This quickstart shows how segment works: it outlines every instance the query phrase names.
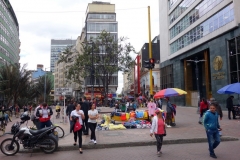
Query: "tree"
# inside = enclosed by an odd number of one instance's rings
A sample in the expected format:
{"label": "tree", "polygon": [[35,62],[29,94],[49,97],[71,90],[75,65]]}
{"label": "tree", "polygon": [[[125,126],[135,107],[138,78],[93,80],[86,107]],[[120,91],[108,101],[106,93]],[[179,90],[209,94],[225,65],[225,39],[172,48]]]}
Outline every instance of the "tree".
{"label": "tree", "polygon": [[[83,82],[83,77],[87,81],[91,81],[91,84],[95,83],[91,80],[95,79],[98,81],[98,85],[103,85],[104,91],[105,103],[107,100],[108,90],[112,75],[120,71],[127,72],[134,65],[134,61],[130,54],[131,52],[135,53],[135,49],[131,44],[126,42],[128,38],[122,37],[117,40],[115,40],[113,36],[109,33],[103,30],[100,35],[96,39],[91,38],[90,41],[84,41],[81,45],[81,50],[79,54],[74,58],[74,64],[69,67],[66,73],[66,78],[73,80],[77,83],[81,85]],[[72,61],[73,53],[69,46],[62,54],[58,63],[64,62],[68,63]]]}
{"label": "tree", "polygon": [[[42,77],[39,77],[37,82],[36,85],[35,91],[36,93],[36,97],[39,99],[37,100],[43,101],[44,99],[44,93],[45,95],[44,91],[45,81],[45,76],[40,76]],[[52,82],[51,78],[47,75],[46,76],[46,97],[45,101],[48,102],[48,100],[49,96],[48,96],[52,89],[53,89]],[[47,74],[46,72],[45,74]]]}
{"label": "tree", "polygon": [[18,103],[21,98],[25,98],[29,95],[25,94],[28,92],[26,90],[31,88],[31,84],[30,79],[31,72],[26,70],[26,64],[21,68],[19,64],[11,64],[9,65],[5,65],[0,68],[0,81],[5,83],[0,83],[0,89],[4,95],[6,97],[7,101],[6,105],[9,106],[13,101],[13,104]]}

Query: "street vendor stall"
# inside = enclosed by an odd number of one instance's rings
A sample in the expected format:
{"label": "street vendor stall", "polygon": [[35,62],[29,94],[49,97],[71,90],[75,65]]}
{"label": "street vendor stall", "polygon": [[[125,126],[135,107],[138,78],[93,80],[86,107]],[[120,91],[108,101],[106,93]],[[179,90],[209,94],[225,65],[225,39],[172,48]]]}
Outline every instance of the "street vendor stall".
{"label": "street vendor stall", "polygon": [[122,112],[112,112],[111,115],[111,119],[115,121],[128,121],[132,119],[133,120],[148,120],[148,112],[146,109],[145,111],[141,110],[139,111],[132,111],[128,113]]}

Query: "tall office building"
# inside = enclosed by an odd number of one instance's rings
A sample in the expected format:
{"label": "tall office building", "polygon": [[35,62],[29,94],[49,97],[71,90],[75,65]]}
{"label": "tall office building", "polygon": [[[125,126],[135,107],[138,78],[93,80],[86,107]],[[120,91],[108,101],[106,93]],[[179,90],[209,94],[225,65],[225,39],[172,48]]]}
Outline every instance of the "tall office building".
{"label": "tall office building", "polygon": [[227,96],[217,94],[217,90],[230,83],[239,82],[240,80],[240,30],[239,26],[240,22],[240,0],[159,0],[160,34],[160,54],[161,67],[160,71],[161,75],[161,84],[164,88],[171,87],[181,88],[189,92],[185,98],[175,98],[172,100],[182,105],[197,106],[198,94],[199,92],[200,98],[204,97],[208,99],[213,97],[223,105]]}
{"label": "tall office building", "polygon": [[[91,37],[95,38],[100,35],[100,33],[104,30],[110,33],[114,38],[116,41],[118,38],[118,22],[116,21],[115,4],[111,4],[107,2],[102,2],[94,1],[91,3],[89,3],[86,12],[85,27],[86,33],[85,38],[88,42],[89,41]],[[113,94],[115,94],[117,90],[118,84],[118,73],[114,73],[110,78],[109,85],[109,89],[108,93]],[[94,91],[99,92],[99,95],[102,88],[102,83],[100,79],[95,79],[94,85],[95,83]],[[85,86],[88,93],[91,93],[91,81],[89,76],[85,81]],[[96,54],[105,54],[103,53],[93,53]]]}
{"label": "tall office building", "polygon": [[50,60],[50,71],[54,72],[54,66],[56,61],[58,61],[59,55],[59,53],[63,52],[66,48],[66,47],[71,46],[77,45],[76,44],[76,40],[67,39],[65,40],[59,40],[51,39],[51,53],[50,57],[51,55]]}
{"label": "tall office building", "polygon": [[18,64],[20,59],[19,53],[20,55],[20,48],[19,50],[20,45],[19,34],[19,26],[17,18],[11,5],[9,1],[10,0],[0,0],[0,47],[0,65],[9,64]]}

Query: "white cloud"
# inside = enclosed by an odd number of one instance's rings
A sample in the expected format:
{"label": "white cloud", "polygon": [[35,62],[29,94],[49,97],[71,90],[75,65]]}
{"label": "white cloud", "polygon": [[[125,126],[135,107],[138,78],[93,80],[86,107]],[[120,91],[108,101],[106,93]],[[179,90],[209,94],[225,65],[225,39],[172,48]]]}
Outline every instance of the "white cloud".
{"label": "white cloud", "polygon": [[[10,0],[11,3],[17,17],[19,23],[21,44],[20,63],[28,63],[28,69],[36,69],[36,64],[43,64],[45,68],[50,66],[50,47],[51,39],[75,39],[80,35],[82,27],[84,26],[85,13],[88,3],[92,3],[92,0],[20,0]],[[135,47],[136,51],[139,51],[144,43],[148,42],[148,13],[147,6],[151,6],[151,19],[152,39],[159,34],[159,23],[158,0],[153,0],[148,1],[144,0],[103,0],[116,5],[116,12],[117,16],[119,37],[123,36],[128,37],[131,44]],[[122,73],[119,73],[119,78],[118,93],[121,92],[123,85],[122,79],[123,79]],[[53,12],[56,11],[60,12],[64,11],[64,13],[42,13],[45,12]],[[79,11],[77,12],[67,12],[69,11]],[[38,13],[28,13],[30,12],[40,12]]]}

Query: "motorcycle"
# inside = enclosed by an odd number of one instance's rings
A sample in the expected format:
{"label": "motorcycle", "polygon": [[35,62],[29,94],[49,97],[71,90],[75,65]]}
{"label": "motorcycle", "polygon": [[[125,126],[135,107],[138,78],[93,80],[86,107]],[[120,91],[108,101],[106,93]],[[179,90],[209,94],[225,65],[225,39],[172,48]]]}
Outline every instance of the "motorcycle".
{"label": "motorcycle", "polygon": [[11,130],[12,135],[13,133],[13,138],[8,138],[2,141],[1,145],[0,143],[0,148],[2,153],[8,156],[12,156],[19,152],[19,147],[20,149],[19,141],[21,145],[22,144],[24,149],[32,149],[38,147],[45,153],[48,154],[53,153],[58,147],[58,142],[56,139],[57,132],[53,130],[57,127],[53,126],[51,127],[47,127],[39,130],[32,130],[27,127],[24,127],[20,128],[21,124],[25,123],[26,121],[30,120],[29,114],[25,112],[20,116],[21,122],[13,123]]}

